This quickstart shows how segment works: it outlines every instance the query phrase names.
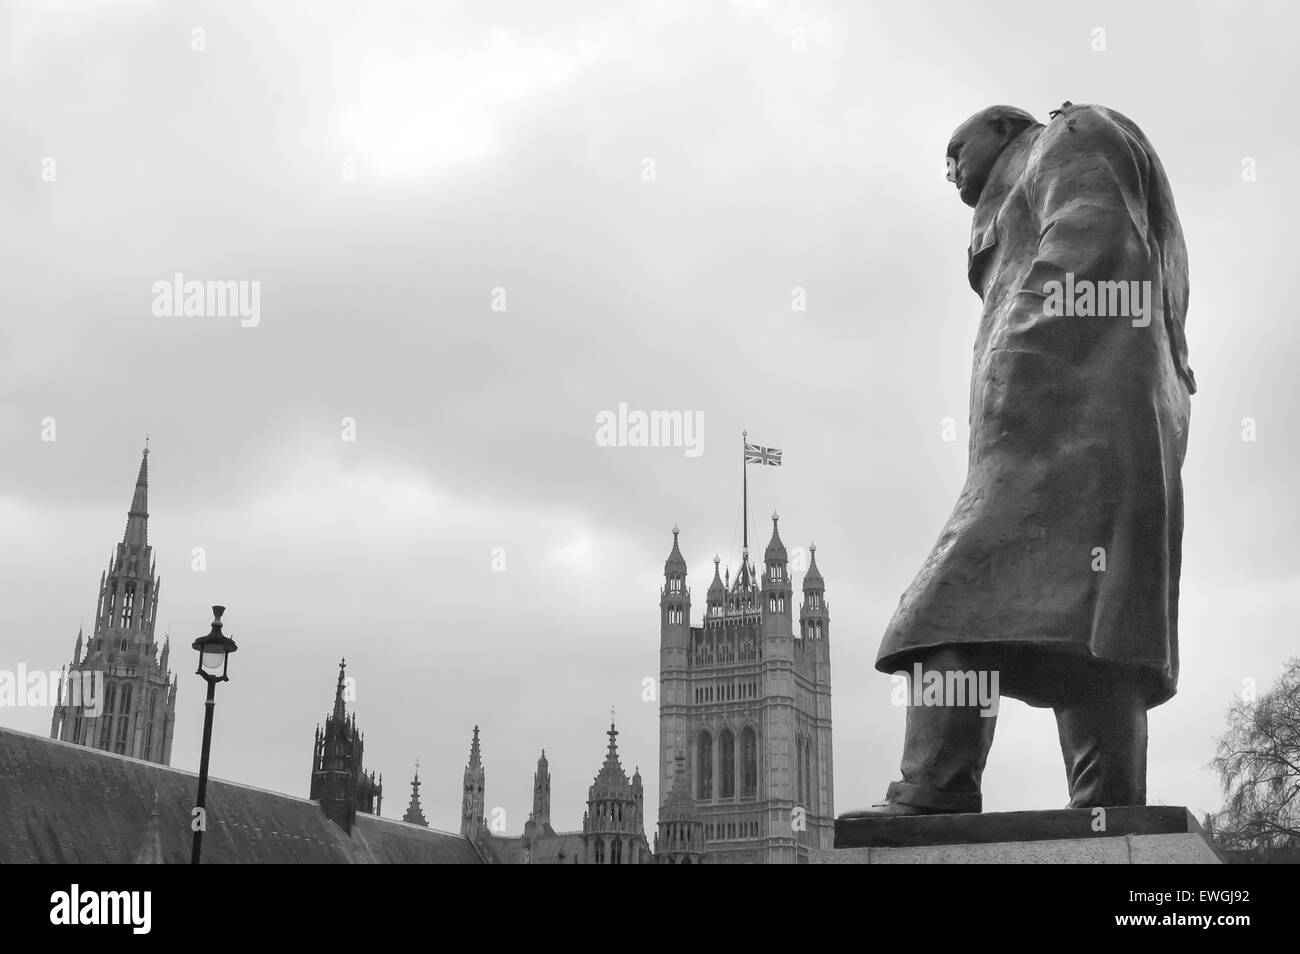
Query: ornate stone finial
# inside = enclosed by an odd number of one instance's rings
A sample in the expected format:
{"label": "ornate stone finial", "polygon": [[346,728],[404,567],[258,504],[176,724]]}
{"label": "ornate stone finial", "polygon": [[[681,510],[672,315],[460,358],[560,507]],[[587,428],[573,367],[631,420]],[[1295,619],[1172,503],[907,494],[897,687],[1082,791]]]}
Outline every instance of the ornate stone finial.
{"label": "ornate stone finial", "polygon": [[675,523],[672,531],[675,538],[679,535],[679,526]]}
{"label": "ornate stone finial", "polygon": [[610,711],[610,717],[611,727],[615,722],[615,707],[611,704]]}
{"label": "ornate stone finial", "polygon": [[715,553],[715,558],[714,556],[713,562],[715,563],[715,567],[720,564],[720,556]]}
{"label": "ornate stone finial", "polygon": [[779,516],[775,508],[773,512],[771,518],[774,524],[779,520]]}

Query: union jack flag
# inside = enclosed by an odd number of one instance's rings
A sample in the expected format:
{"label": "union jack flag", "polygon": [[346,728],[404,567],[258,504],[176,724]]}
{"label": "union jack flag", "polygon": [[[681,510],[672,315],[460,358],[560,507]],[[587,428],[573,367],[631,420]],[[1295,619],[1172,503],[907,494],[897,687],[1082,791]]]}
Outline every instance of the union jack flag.
{"label": "union jack flag", "polygon": [[753,463],[772,466],[781,466],[782,460],[782,451],[779,449],[764,447],[745,442],[745,463]]}

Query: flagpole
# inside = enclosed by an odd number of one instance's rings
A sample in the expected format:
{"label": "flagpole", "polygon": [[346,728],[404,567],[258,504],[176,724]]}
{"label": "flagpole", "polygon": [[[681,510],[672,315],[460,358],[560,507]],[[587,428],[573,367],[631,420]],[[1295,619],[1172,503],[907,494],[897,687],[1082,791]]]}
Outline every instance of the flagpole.
{"label": "flagpole", "polygon": [[742,517],[743,519],[743,541],[742,560],[747,552],[748,545],[747,540],[747,431],[742,431],[742,457],[743,489]]}

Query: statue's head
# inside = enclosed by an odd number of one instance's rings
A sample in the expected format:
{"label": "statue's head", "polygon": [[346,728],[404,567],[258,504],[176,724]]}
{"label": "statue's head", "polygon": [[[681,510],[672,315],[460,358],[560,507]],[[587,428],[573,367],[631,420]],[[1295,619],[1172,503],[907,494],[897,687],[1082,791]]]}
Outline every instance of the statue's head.
{"label": "statue's head", "polygon": [[960,125],[950,140],[947,151],[947,180],[955,183],[963,202],[972,208],[976,205],[996,161],[1008,144],[1017,138],[1024,129],[1036,123],[1034,117],[1026,111],[1014,107],[998,105],[989,107],[973,115]]}

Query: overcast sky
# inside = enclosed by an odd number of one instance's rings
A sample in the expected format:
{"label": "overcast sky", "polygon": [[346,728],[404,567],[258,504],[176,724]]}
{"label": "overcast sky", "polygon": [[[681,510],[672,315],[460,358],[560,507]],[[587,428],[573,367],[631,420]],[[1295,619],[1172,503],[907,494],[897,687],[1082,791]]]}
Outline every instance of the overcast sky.
{"label": "overcast sky", "polygon": [[[1216,810],[1218,783],[1205,769],[1234,693],[1250,678],[1265,690],[1295,650],[1300,603],[1295,425],[1297,176],[1295,13],[1282,3],[528,3],[22,3],[0,7],[0,296],[0,570],[4,599],[0,668],[64,665],[124,523],[145,434],[151,434],[150,536],[163,580],[158,630],[172,629],[180,688],[173,765],[197,768],[203,690],[187,648],[220,602],[239,649],[217,697],[213,774],[305,797],[314,725],[328,713],[340,656],[356,679],[366,767],[384,772],[386,816],[403,813],[413,761],[422,760],[424,812],[435,827],[455,830],[472,725],[482,726],[488,802],[521,831],[539,750],[551,760],[555,827],[578,828],[615,705],[624,767],[642,766],[649,806],[657,805],[657,708],[640,691],[658,667],[658,588],[676,522],[699,618],[715,552],[735,567],[740,546],[740,435],[785,450],[785,466],[751,470],[751,507],[764,543],[776,508],[788,547],[816,541],[831,611],[836,811],[876,802],[898,770],[904,715],[873,665],[883,628],[947,518],[965,476],[970,358],[980,307],[965,278],[970,213],[944,178],[945,143],[962,119],[994,102],[1023,106],[1042,120],[1064,100],[1107,104],[1140,124],[1167,168],[1190,251],[1189,353],[1197,378],[1187,463],[1179,695],[1151,714],[1150,800]],[[1006,701],[985,779],[986,810],[1060,808],[1068,799],[1052,713]],[[180,271],[189,279],[260,282],[260,320],[155,316],[153,284]],[[619,406],[701,413],[704,450],[597,446],[595,417]],[[48,734],[50,710],[2,709],[0,725]]]}

